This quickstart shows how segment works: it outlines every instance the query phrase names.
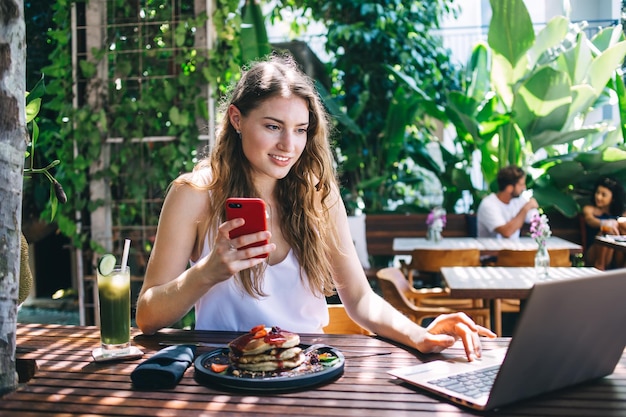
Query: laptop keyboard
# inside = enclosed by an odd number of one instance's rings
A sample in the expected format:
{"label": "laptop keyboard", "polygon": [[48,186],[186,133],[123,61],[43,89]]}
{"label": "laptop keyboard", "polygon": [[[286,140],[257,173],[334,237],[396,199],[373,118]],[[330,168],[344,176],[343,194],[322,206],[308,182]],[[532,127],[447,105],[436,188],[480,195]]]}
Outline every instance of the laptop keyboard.
{"label": "laptop keyboard", "polygon": [[478,398],[490,391],[499,369],[499,365],[495,366],[467,372],[447,377],[429,381],[429,383],[442,387],[473,398]]}

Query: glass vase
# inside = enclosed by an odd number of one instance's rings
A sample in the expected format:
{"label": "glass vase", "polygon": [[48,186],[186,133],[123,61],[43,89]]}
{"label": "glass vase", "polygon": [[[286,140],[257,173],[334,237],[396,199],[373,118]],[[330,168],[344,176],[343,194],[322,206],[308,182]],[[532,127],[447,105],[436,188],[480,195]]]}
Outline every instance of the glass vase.
{"label": "glass vase", "polygon": [[535,271],[538,278],[543,279],[548,277],[549,273],[550,261],[550,257],[547,249],[545,245],[539,244],[537,252],[535,256]]}
{"label": "glass vase", "polygon": [[442,240],[442,235],[441,230],[431,227],[429,227],[427,231],[426,239],[430,241],[432,241],[436,243]]}

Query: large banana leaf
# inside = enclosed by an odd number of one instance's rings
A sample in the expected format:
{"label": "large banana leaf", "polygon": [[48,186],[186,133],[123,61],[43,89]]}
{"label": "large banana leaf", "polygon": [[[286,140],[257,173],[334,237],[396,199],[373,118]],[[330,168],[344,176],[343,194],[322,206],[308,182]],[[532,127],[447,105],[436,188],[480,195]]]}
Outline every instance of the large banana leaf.
{"label": "large banana leaf", "polygon": [[567,72],[569,75],[573,85],[579,85],[584,83],[588,75],[590,65],[593,59],[589,42],[584,32],[580,32],[577,36],[575,46],[572,48],[559,55],[556,60],[557,67]]}
{"label": "large banana leaf", "polygon": [[460,92],[453,91],[448,95],[447,100],[446,113],[449,119],[455,125],[458,136],[464,136],[468,133],[475,142],[479,141],[480,137],[480,129],[479,122],[476,117],[480,103],[473,98],[466,96]]}
{"label": "large banana leaf", "polygon": [[466,71],[468,75],[467,77],[470,81],[467,87],[467,95],[475,100],[479,101],[483,100],[489,91],[490,87],[489,78],[489,67],[488,46],[483,42],[479,42],[473,49]]}
{"label": "large banana leaf", "polygon": [[592,61],[588,75],[590,85],[598,92],[598,96],[612,77],[616,68],[620,67],[624,60],[624,56],[626,56],[626,41],[622,41],[608,48]]}
{"label": "large banana leaf", "polygon": [[583,138],[589,135],[594,135],[606,131],[608,126],[605,124],[598,124],[575,130],[563,131],[545,130],[529,139],[533,150],[536,151],[550,146],[569,143],[575,140]]}
{"label": "large banana leaf", "polygon": [[364,134],[360,127],[354,121],[349,115],[344,112],[323,85],[317,81],[315,81],[316,88],[328,112],[343,126],[349,131],[363,138]]}
{"label": "large banana leaf", "polygon": [[614,81],[615,83],[615,90],[617,94],[618,100],[618,107],[621,121],[620,125],[623,138],[626,138],[626,87],[624,81],[622,77],[615,77]]}
{"label": "large banana leaf", "polygon": [[552,48],[557,47],[562,41],[568,33],[569,23],[568,19],[562,16],[556,16],[550,20],[546,26],[538,33],[534,43],[531,46],[528,51],[529,67],[532,68],[539,62],[541,57],[545,54]]}
{"label": "large banana leaf", "polygon": [[537,200],[539,205],[546,211],[551,208],[556,210],[568,217],[574,217],[578,212],[578,205],[575,199],[570,195],[564,193],[552,183],[548,183],[543,187],[538,184],[533,185],[533,197]]}
{"label": "large banana leaf", "polygon": [[530,76],[520,87],[514,99],[513,108],[516,122],[523,132],[527,140],[532,140],[532,137],[546,130],[560,131],[566,122],[571,102],[570,83],[568,75],[548,67],[544,67]]}
{"label": "large banana leaf", "polygon": [[605,51],[610,47],[624,40],[625,38],[622,28],[622,25],[617,25],[605,28],[599,31],[592,39],[592,44],[600,51]]}
{"label": "large banana leaf", "polygon": [[386,152],[383,155],[385,159],[381,162],[387,167],[397,162],[407,136],[406,127],[413,123],[421,99],[417,96],[407,94],[404,88],[400,86],[395,93],[386,116],[386,120],[383,134],[386,139],[383,145]]}
{"label": "large banana leaf", "polygon": [[242,11],[241,42],[242,59],[245,64],[255,60],[262,58],[271,53],[271,47],[269,43],[265,25],[265,20],[260,6],[256,0],[247,0]]}
{"label": "large banana leaf", "polygon": [[489,27],[488,36],[488,43],[493,50],[507,59],[507,60],[514,68],[518,62],[526,53],[533,44],[535,40],[535,33],[529,13],[524,4],[523,0],[490,0],[492,11],[492,19]]}

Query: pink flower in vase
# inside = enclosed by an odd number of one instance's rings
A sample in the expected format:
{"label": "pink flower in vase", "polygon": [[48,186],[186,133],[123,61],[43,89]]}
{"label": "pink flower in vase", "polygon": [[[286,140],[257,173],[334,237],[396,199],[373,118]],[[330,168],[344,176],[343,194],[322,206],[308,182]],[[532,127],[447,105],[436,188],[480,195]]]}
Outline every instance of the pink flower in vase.
{"label": "pink flower in vase", "polygon": [[440,231],[446,226],[447,219],[446,218],[446,210],[440,207],[435,207],[428,215],[426,221],[427,227],[436,229]]}
{"label": "pink flower in vase", "polygon": [[530,226],[530,236],[537,242],[538,246],[542,248],[545,247],[547,239],[552,235],[551,230],[548,221],[548,217],[544,214],[539,214],[538,212],[532,215]]}
{"label": "pink flower in vase", "polygon": [[441,234],[447,222],[445,209],[439,207],[435,207],[428,215],[426,221],[428,228],[427,235],[427,239],[437,241],[441,240]]}

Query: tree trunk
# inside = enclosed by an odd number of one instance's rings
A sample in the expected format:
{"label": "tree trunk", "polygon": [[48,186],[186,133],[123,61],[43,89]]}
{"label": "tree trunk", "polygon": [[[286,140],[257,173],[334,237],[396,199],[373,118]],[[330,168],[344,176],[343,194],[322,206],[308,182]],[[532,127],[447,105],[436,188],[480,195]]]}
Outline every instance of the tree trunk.
{"label": "tree trunk", "polygon": [[25,151],[28,138],[26,127],[25,104],[25,73],[26,53],[24,11],[22,0],[0,0],[0,200],[2,204],[0,211],[0,394],[13,390],[17,385],[15,366],[17,304],[19,283],[22,187]]}

